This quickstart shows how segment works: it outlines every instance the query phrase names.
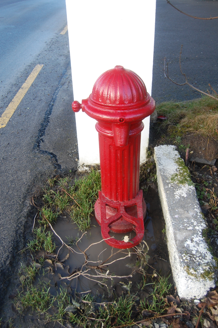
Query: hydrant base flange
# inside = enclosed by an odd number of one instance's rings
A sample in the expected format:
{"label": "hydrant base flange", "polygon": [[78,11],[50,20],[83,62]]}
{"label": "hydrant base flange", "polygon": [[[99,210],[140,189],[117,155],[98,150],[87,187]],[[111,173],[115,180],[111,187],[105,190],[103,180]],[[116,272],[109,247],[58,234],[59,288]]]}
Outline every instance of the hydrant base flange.
{"label": "hydrant base flange", "polygon": [[[102,236],[106,243],[113,247],[117,248],[124,249],[136,246],[140,243],[144,236],[144,218],[146,211],[146,205],[144,200],[142,191],[140,190],[134,199],[127,201],[122,202],[110,200],[104,196],[100,190],[99,193],[99,197],[95,204],[95,216],[97,221],[101,226],[101,230]],[[118,233],[126,233],[130,231],[135,231],[136,236],[127,242],[118,240],[110,236],[109,233],[111,231]],[[107,210],[109,207],[109,218]]]}
{"label": "hydrant base flange", "polygon": [[[115,233],[126,233],[130,232],[134,230],[134,225],[125,220],[121,218],[120,220],[111,224],[111,231]],[[99,225],[101,226],[101,207],[100,198],[98,198],[95,204],[95,217]],[[137,217],[137,209],[136,205],[132,205],[134,206],[130,206],[126,209],[127,213],[133,217]],[[116,209],[108,205],[106,207],[106,217],[107,219],[116,214]],[[146,204],[143,197],[142,201],[143,217],[144,219],[146,215]]]}

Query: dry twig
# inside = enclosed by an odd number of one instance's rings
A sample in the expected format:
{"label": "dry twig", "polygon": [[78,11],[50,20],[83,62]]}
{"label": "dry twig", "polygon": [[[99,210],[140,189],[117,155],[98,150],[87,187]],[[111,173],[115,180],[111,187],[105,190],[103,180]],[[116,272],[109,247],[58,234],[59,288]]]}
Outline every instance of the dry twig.
{"label": "dry twig", "polygon": [[212,91],[213,92],[215,93],[218,98],[218,93],[214,90],[210,84],[211,83],[208,84]]}
{"label": "dry twig", "polygon": [[205,303],[200,311],[199,316],[197,321],[196,326],[195,328],[199,328],[198,327],[200,320],[201,317],[204,310],[206,306],[206,303]]}
{"label": "dry twig", "polygon": [[187,16],[195,19],[204,20],[211,20],[218,19],[218,16],[214,17],[210,17],[206,18],[202,17],[193,16],[182,11],[176,7],[168,0],[166,0],[169,5],[170,5],[175,9],[181,13]]}
{"label": "dry twig", "polygon": [[[153,317],[147,318],[143,320],[135,322],[129,323],[129,325],[133,325],[137,324],[144,323],[147,321],[153,321],[154,319],[163,318],[167,317],[167,318],[175,316],[182,316],[182,315],[186,316],[188,314],[186,313],[175,313],[177,314],[172,314],[158,315]],[[123,325],[122,325],[114,327],[115,328],[119,328],[126,327],[126,324],[125,324]]]}
{"label": "dry twig", "polygon": [[37,217],[39,212],[37,210],[37,212],[34,217],[33,223],[32,232],[34,231],[35,225],[35,221]]}
{"label": "dry twig", "polygon": [[63,191],[75,202],[80,208],[81,210],[81,206],[79,204],[72,195],[69,194],[66,190],[62,188],[61,190]]}
{"label": "dry twig", "polygon": [[[119,279],[126,278],[132,278],[132,274],[123,276],[111,275],[108,274],[110,270],[106,270],[106,267],[118,261],[123,260],[130,256],[131,254],[130,252],[125,256],[114,260],[108,263],[108,260],[112,257],[124,250],[119,250],[108,257],[107,260],[103,261],[104,262],[98,261],[90,261],[89,262],[87,253],[85,252],[93,246],[105,241],[104,239],[101,240],[97,242],[91,244],[83,251],[79,248],[78,243],[83,237],[86,233],[86,232],[82,234],[82,235],[77,242],[76,245],[80,252],[78,252],[74,249],[66,244],[54,229],[49,221],[44,217],[45,221],[46,220],[55,236],[61,241],[61,246],[58,250],[56,257],[57,259],[61,249],[65,246],[68,250],[79,255],[83,254],[84,258],[84,262],[80,269],[76,271],[73,272],[70,276],[66,277],[61,277],[61,280],[67,280],[71,281],[71,280],[79,278],[81,276],[87,279],[103,285],[106,287],[108,286],[103,282],[95,279],[96,278],[106,279],[110,279],[119,278]],[[96,266],[92,266],[88,267],[88,263],[100,263],[98,262],[102,262]],[[96,274],[92,274],[88,272],[93,268],[96,272]],[[106,273],[101,273],[96,270],[104,271],[106,271]],[[89,268],[84,270],[85,266]]]}
{"label": "dry twig", "polygon": [[209,97],[213,99],[218,101],[218,98],[214,96],[213,96],[209,93],[207,93],[197,88],[190,83],[188,81],[186,74],[182,71],[181,60],[182,51],[183,45],[181,45],[181,48],[179,57],[179,61],[180,71],[183,76],[184,76],[185,80],[185,82],[183,83],[179,83],[175,81],[171,78],[170,77],[168,71],[168,64],[166,62],[166,58],[164,58],[164,74],[165,78],[169,79],[170,81],[179,86],[183,86],[187,85],[196,91]]}
{"label": "dry twig", "polygon": [[45,219],[49,225],[52,231],[59,240],[60,240],[62,244],[57,253],[57,256],[56,257],[58,258],[59,253],[62,248],[62,247],[66,246],[65,247],[72,252],[77,254],[79,255],[83,254],[78,252],[77,251],[65,243],[62,239],[56,232],[49,221],[43,216],[43,219]]}

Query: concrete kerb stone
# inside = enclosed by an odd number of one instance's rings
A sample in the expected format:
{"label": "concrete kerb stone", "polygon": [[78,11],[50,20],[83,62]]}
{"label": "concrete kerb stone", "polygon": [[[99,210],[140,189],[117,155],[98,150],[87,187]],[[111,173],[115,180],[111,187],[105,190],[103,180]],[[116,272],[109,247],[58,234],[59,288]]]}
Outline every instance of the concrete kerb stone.
{"label": "concrete kerb stone", "polygon": [[167,243],[172,272],[179,296],[188,299],[199,298],[204,297],[209,289],[215,286],[214,274],[215,262],[202,235],[202,233],[206,226],[197,198],[195,188],[189,176],[188,171],[175,146],[165,145],[156,147],[154,150],[157,172],[157,177],[159,194],[166,226]]}

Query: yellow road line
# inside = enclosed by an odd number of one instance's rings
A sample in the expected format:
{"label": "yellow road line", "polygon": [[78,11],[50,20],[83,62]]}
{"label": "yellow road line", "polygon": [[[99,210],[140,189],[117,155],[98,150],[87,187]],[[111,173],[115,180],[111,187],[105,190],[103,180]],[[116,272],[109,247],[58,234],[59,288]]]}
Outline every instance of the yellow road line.
{"label": "yellow road line", "polygon": [[17,93],[4,112],[0,118],[0,128],[4,128],[5,127],[17,108],[20,103],[27,92],[39,73],[43,66],[38,64],[33,70],[27,79]]}
{"label": "yellow road line", "polygon": [[67,24],[60,34],[63,35],[67,32],[68,28]]}

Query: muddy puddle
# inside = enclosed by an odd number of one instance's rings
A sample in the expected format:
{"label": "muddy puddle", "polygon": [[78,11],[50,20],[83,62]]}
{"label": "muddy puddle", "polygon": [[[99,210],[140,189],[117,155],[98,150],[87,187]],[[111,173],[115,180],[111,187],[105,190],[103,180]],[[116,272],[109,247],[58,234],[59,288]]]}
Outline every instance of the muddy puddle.
{"label": "muddy puddle", "polygon": [[[43,251],[28,255],[24,253],[18,267],[18,271],[7,293],[3,310],[3,327],[8,327],[7,323],[13,322],[13,327],[31,328],[36,327],[59,327],[61,323],[56,321],[57,314],[61,306],[68,307],[64,300],[62,305],[58,303],[64,292],[69,297],[71,302],[76,302],[77,311],[80,315],[85,311],[82,307],[87,297],[93,296],[96,302],[112,302],[120,297],[124,299],[137,294],[138,303],[142,300],[151,301],[155,283],[158,279],[157,274],[168,277],[171,273],[168,257],[168,253],[163,231],[165,226],[158,194],[156,189],[150,188],[145,197],[147,209],[146,217],[144,222],[145,232],[143,241],[136,247],[124,250],[116,249],[103,242],[101,235],[101,228],[93,216],[91,227],[86,233],[81,233],[69,217],[62,215],[53,227],[53,237],[56,244],[55,253],[47,253]],[[46,312],[33,311],[32,307],[23,307],[18,294],[25,296],[29,288],[36,288],[34,293],[42,288],[46,288],[54,301]],[[37,267],[37,274],[33,282],[33,287],[22,287],[22,279],[29,279],[24,269],[33,265]],[[111,233],[116,238],[122,240],[125,235]],[[134,237],[134,232],[129,232],[129,238]],[[172,277],[167,281],[172,284]],[[70,308],[75,307],[71,303]]]}
{"label": "muddy puddle", "polygon": [[[84,234],[79,231],[74,223],[67,217],[61,217],[53,227],[58,236],[54,237],[57,248],[58,256],[55,260],[51,257],[46,259],[42,266],[43,275],[37,279],[50,283],[50,292],[55,295],[57,289],[66,288],[71,295],[89,293],[97,297],[99,301],[107,295],[110,296],[110,291],[117,288],[117,284],[125,288],[131,280],[132,287],[139,282],[143,275],[142,270],[147,262],[146,270],[152,272],[155,270],[162,275],[168,276],[170,272],[166,243],[164,239],[164,222],[160,203],[158,195],[155,190],[151,189],[146,199],[147,212],[144,224],[145,226],[144,242],[135,248],[125,250],[121,250],[111,247],[102,240],[101,233],[101,229],[94,217],[92,217],[92,221],[91,228]],[[131,238],[135,237],[133,231],[128,234],[119,234],[111,233],[115,238],[121,240],[127,235]]]}

